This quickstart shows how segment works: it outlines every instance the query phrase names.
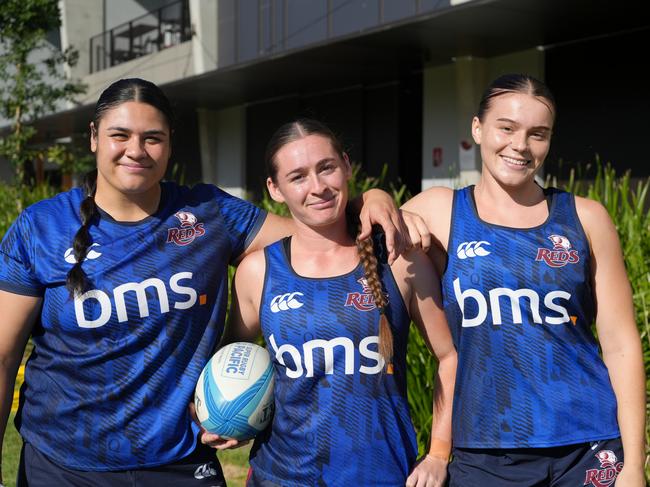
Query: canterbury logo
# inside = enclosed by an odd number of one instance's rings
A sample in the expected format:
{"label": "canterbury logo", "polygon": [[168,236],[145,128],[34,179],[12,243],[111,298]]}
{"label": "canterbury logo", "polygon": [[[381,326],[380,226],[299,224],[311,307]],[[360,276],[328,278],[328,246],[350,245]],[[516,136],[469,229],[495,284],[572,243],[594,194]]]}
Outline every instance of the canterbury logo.
{"label": "canterbury logo", "polygon": [[217,475],[217,470],[213,467],[212,462],[198,466],[194,473],[194,477],[198,480],[215,476]]}
{"label": "canterbury logo", "polygon": [[301,297],[304,296],[303,293],[297,292],[292,292],[279,295],[273,298],[270,304],[270,308],[273,313],[277,313],[281,311],[286,311],[290,309],[297,309],[303,306],[304,303],[298,301],[297,297]]}
{"label": "canterbury logo", "polygon": [[464,242],[459,245],[456,252],[459,259],[464,259],[474,257],[483,256],[487,256],[492,252],[482,247],[485,245],[490,246],[491,244],[486,241],[471,241],[469,242]]}
{"label": "canterbury logo", "polygon": [[[93,250],[93,247],[97,247],[100,245],[97,243],[93,243],[88,251],[84,260],[92,260],[96,259],[102,255],[101,252],[96,252],[98,251]],[[76,264],[76,261],[73,248],[68,248],[64,254],[64,260],[68,263],[72,264]]]}

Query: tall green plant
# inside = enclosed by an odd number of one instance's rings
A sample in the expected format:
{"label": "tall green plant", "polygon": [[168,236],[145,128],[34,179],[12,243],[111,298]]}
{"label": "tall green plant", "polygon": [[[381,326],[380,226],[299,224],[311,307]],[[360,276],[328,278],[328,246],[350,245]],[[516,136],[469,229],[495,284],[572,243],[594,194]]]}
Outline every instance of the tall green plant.
{"label": "tall green plant", "polygon": [[73,101],[75,96],[85,91],[85,87],[80,83],[67,80],[62,70],[63,64],[74,65],[78,57],[77,52],[70,48],[62,52],[46,41],[47,34],[60,27],[61,21],[57,0],[3,0],[0,9],[0,115],[10,121],[9,134],[0,139],[0,155],[8,159],[14,168],[17,184],[23,184],[26,164],[35,157],[28,144],[36,132],[31,122],[46,113],[54,110],[60,101]]}
{"label": "tall green plant", "polygon": [[[618,176],[610,164],[604,166],[597,161],[595,180],[587,184],[579,180],[573,170],[567,185],[567,189],[602,203],[610,215],[616,227],[620,241],[627,273],[631,283],[637,324],[642,342],[646,379],[646,394],[650,398],[650,216],[648,194],[650,187],[650,179],[633,184],[629,171],[622,176]],[[646,405],[646,445],[650,445],[650,405]],[[650,463],[646,472],[650,480]],[[650,460],[650,449],[647,456]]]}

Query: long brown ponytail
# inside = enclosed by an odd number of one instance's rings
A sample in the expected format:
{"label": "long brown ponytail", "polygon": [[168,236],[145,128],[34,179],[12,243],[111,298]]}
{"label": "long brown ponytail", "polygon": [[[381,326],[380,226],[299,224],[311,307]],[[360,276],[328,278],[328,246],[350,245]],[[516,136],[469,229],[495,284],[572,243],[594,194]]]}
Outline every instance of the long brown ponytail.
{"label": "long brown ponytail", "polygon": [[378,261],[374,251],[372,236],[363,240],[356,238],[356,244],[360,259],[364,269],[364,273],[369,287],[374,298],[376,306],[380,313],[379,328],[379,352],[382,356],[386,364],[390,364],[393,356],[393,336],[390,324],[386,315],[387,301],[378,272]]}

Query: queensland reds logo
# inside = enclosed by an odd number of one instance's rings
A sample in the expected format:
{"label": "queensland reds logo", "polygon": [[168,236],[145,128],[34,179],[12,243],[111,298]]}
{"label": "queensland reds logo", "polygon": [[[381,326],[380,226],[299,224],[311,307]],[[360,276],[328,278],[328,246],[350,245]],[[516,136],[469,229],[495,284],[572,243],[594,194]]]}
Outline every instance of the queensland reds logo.
{"label": "queensland reds logo", "polygon": [[548,237],[553,244],[553,249],[543,248],[538,248],[536,259],[536,261],[543,261],[550,266],[556,268],[562,267],[568,264],[574,264],[579,262],[580,258],[577,250],[573,249],[571,244],[567,237],[559,235],[552,235]]}
{"label": "queensland reds logo", "polygon": [[345,305],[346,307],[353,306],[360,311],[370,311],[376,308],[375,299],[369,286],[366,278],[363,277],[357,280],[362,287],[362,293],[356,292],[348,293]]}
{"label": "queensland reds logo", "polygon": [[205,234],[204,223],[199,223],[195,215],[186,211],[179,211],[173,216],[177,217],[180,222],[180,228],[169,228],[166,243],[172,242],[180,246],[184,246],[190,244],[195,238],[203,236]]}
{"label": "queensland reds logo", "polygon": [[617,456],[610,450],[602,450],[595,454],[595,456],[600,463],[601,468],[591,469],[587,470],[584,483],[585,486],[590,485],[597,487],[607,487],[613,484],[623,467],[623,462],[617,462]]}

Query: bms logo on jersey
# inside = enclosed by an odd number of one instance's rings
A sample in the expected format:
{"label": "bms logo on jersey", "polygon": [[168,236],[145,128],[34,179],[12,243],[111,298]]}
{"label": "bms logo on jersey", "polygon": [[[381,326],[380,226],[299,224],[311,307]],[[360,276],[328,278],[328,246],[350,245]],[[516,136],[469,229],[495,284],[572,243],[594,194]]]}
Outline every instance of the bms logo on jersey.
{"label": "bms logo on jersey", "polygon": [[303,303],[297,298],[305,296],[300,292],[289,292],[291,293],[286,293],[275,296],[271,301],[270,306],[269,304],[270,309],[273,313],[277,313],[281,311],[287,311],[291,309],[297,309],[303,306]]}
{"label": "bms logo on jersey", "polygon": [[185,246],[189,244],[199,237],[203,236],[205,234],[204,223],[199,223],[195,215],[186,211],[179,211],[174,215],[180,222],[180,228],[172,228],[168,229],[168,233],[166,243],[172,242],[180,246]]}
{"label": "bms logo on jersey", "polygon": [[[542,318],[540,311],[540,296],[535,290],[524,288],[515,290],[508,288],[494,288],[489,291],[487,299],[481,291],[470,288],[462,290],[460,284],[460,279],[456,278],[453,283],[455,297],[462,314],[462,327],[477,327],[485,322],[489,311],[491,311],[493,325],[503,325],[501,305],[509,303],[512,315],[512,323],[517,324],[523,324],[522,304],[534,323],[557,325],[570,322],[576,323],[576,316],[570,316],[562,301],[568,302],[571,297],[570,293],[559,290],[551,291],[542,298],[546,313]],[[476,305],[471,308],[477,310],[475,316],[468,317],[465,304],[472,299]]]}
{"label": "bms logo on jersey", "polygon": [[580,261],[579,255],[577,250],[573,249],[571,244],[568,238],[564,236],[555,234],[548,237],[551,241],[553,245],[553,249],[543,248],[538,248],[537,254],[535,260],[538,261],[543,261],[548,265],[555,268],[563,267],[567,264],[574,264]]}
{"label": "bms logo on jersey", "polygon": [[[285,367],[286,374],[289,378],[314,377],[315,369],[314,358],[317,354],[323,356],[323,372],[330,375],[334,373],[335,363],[335,356],[344,363],[342,365],[345,375],[353,375],[358,365],[358,371],[363,374],[377,374],[381,372],[385,364],[383,357],[377,352],[379,340],[379,336],[369,336],[362,339],[358,344],[359,354],[367,363],[355,364],[355,344],[349,337],[337,337],[330,340],[318,339],[310,340],[302,344],[300,348],[290,344],[283,344],[278,346],[275,337],[272,333],[269,337],[269,343],[278,363]],[[335,351],[342,352],[335,355]]]}
{"label": "bms logo on jersey", "polygon": [[105,325],[110,321],[114,306],[118,322],[124,322],[129,320],[127,308],[127,297],[134,297],[137,304],[139,318],[149,317],[150,312],[149,299],[154,297],[153,302],[157,301],[161,313],[168,313],[170,309],[170,302],[168,288],[175,293],[186,299],[173,302],[173,308],[181,310],[190,308],[198,302],[201,306],[206,303],[206,295],[198,296],[197,291],[186,285],[182,285],[182,281],[188,281],[192,279],[192,272],[180,272],[171,276],[168,285],[159,278],[150,278],[140,282],[130,282],[115,287],[112,292],[112,297],[105,291],[94,289],[74,297],[75,314],[78,326],[82,328],[97,328]]}

